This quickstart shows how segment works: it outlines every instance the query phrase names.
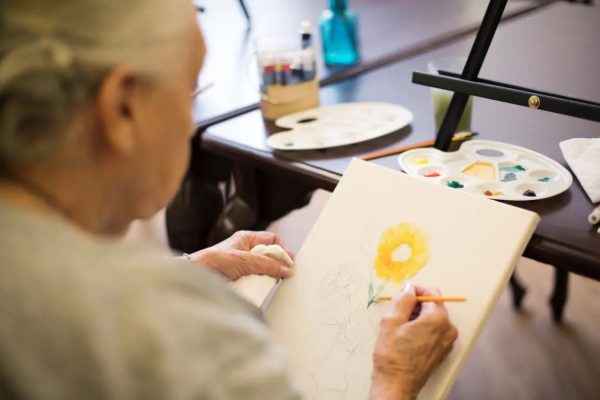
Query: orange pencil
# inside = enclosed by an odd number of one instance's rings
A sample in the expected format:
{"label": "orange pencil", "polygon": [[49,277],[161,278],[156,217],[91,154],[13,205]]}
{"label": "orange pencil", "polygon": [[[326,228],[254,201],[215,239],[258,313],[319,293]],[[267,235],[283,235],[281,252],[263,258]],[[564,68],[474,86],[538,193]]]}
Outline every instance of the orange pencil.
{"label": "orange pencil", "polygon": [[[417,302],[462,302],[466,301],[466,297],[454,296],[416,296]],[[393,298],[390,296],[378,296],[376,301],[389,301]]]}
{"label": "orange pencil", "polygon": [[[424,147],[430,147],[434,145],[435,139],[417,143],[398,148],[383,151],[370,154],[361,158],[366,161],[375,159],[387,156],[401,153],[405,151],[417,148]],[[453,135],[452,141],[456,141],[466,139],[472,137],[478,133],[467,131],[463,131],[465,132],[460,132]]]}

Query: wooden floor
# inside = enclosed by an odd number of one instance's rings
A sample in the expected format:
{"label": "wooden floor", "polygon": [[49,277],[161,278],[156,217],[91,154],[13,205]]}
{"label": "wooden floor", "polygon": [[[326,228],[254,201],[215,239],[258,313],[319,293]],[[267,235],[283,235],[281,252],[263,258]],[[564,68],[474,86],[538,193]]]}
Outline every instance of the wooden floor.
{"label": "wooden floor", "polygon": [[[478,341],[448,399],[523,400],[564,400],[579,399],[600,400],[600,283],[574,275],[571,276],[569,300],[565,311],[565,321],[561,326],[553,323],[547,301],[552,289],[554,268],[523,258],[517,269],[517,273],[528,289],[523,312],[514,312],[511,306],[508,289],[503,295],[483,333]],[[297,251],[329,196],[327,192],[317,191],[310,205],[287,216],[273,224],[270,228],[281,236],[291,249]],[[138,224],[132,230],[130,237],[141,238],[160,245],[165,243],[162,214],[152,221]]]}

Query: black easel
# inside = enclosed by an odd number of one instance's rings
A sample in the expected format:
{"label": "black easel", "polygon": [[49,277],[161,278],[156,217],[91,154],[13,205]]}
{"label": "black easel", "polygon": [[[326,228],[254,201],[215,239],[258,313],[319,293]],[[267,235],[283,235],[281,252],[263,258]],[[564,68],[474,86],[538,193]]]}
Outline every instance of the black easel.
{"label": "black easel", "polygon": [[561,95],[478,78],[478,75],[508,0],[490,0],[489,4],[461,75],[445,71],[439,71],[439,75],[414,72],[412,82],[418,84],[453,91],[453,96],[444,119],[436,136],[435,147],[441,150],[447,150],[451,142],[452,137],[465,108],[469,95],[515,104],[590,120],[600,122],[600,104],[590,101]]}
{"label": "black easel", "polygon": [[249,24],[251,23],[251,17],[247,6],[244,0],[239,0],[239,3],[243,13]]}
{"label": "black easel", "polygon": [[[461,75],[441,70],[438,74],[413,73],[412,82],[418,84],[448,90],[454,92],[444,119],[436,136],[435,147],[444,151],[448,150],[453,135],[457,127],[466,105],[469,95],[475,96],[557,113],[600,122],[600,104],[585,100],[478,78],[480,70],[508,0],[490,0],[489,4]],[[558,322],[562,321],[562,313],[566,300],[568,285],[568,274],[565,270],[556,269],[555,288],[550,302],[552,306],[554,320]],[[513,303],[516,309],[520,308],[522,299],[525,294],[525,290],[513,274],[510,283],[513,293]]]}

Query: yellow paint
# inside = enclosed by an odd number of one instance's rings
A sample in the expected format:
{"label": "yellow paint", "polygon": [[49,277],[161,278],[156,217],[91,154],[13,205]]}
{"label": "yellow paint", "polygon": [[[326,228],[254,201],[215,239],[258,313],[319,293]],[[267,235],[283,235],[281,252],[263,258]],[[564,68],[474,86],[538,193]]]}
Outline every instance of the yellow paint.
{"label": "yellow paint", "polygon": [[463,170],[464,174],[480,178],[481,179],[491,181],[496,179],[495,167],[491,164],[486,162],[475,162]]}
{"label": "yellow paint", "polygon": [[411,161],[413,164],[424,165],[429,163],[429,162],[427,158],[412,158]]}
{"label": "yellow paint", "polygon": [[429,259],[429,242],[428,237],[424,231],[414,224],[407,222],[402,222],[389,228],[381,235],[376,258],[374,262],[374,269],[377,277],[383,280],[399,283],[415,275],[419,270],[425,266]]}

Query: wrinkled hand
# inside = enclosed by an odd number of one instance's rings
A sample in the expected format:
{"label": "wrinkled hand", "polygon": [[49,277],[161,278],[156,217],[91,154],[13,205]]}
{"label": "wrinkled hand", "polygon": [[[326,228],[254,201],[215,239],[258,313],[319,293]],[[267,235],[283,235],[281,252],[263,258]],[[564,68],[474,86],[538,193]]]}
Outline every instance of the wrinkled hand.
{"label": "wrinkled hand", "polygon": [[[256,254],[249,252],[252,248],[259,244],[270,245],[275,244],[283,246],[280,240],[274,233],[268,232],[239,231],[227,239],[209,248],[193,253],[190,257],[191,261],[211,268],[221,273],[231,280],[235,280],[243,276],[250,275],[268,275],[277,278],[284,278],[290,276],[292,272],[290,268],[280,261],[264,255]],[[286,251],[293,260],[292,253],[286,249]]]}
{"label": "wrinkled hand", "polygon": [[450,323],[447,311],[443,303],[427,302],[417,304],[416,295],[441,295],[438,290],[419,287],[414,287],[406,290],[394,298],[391,311],[381,322],[379,338],[376,343],[373,358],[374,363],[373,378],[370,399],[415,399],[428,378],[436,367],[440,364],[451,350],[458,333],[457,329]]}

